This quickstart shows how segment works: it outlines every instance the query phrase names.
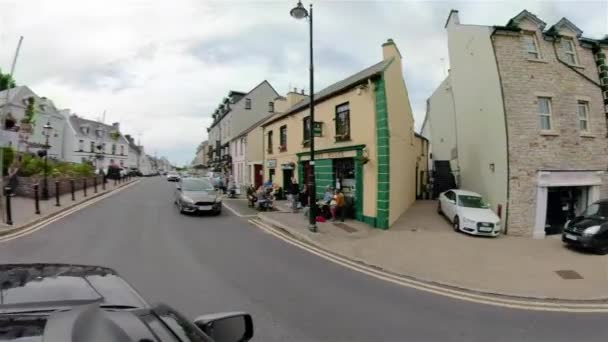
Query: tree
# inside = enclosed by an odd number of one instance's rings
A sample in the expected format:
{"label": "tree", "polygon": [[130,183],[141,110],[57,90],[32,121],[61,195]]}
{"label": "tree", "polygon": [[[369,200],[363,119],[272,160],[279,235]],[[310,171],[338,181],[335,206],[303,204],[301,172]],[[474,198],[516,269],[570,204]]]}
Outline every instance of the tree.
{"label": "tree", "polygon": [[6,90],[6,89],[10,88],[14,88],[16,87],[16,83],[11,74],[3,74],[1,70],[0,71],[0,91]]}

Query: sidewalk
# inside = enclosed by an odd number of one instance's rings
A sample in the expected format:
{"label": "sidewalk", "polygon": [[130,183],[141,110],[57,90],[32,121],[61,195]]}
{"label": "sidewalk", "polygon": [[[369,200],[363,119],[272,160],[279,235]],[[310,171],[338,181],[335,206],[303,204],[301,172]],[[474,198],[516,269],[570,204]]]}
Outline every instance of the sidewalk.
{"label": "sidewalk", "polygon": [[[11,198],[12,217],[13,225],[0,224],[0,236],[9,231],[17,230],[22,227],[28,226],[81,203],[109,192],[116,189],[139,180],[136,178],[128,182],[120,183],[115,186],[113,181],[109,180],[106,186],[106,190],[102,190],[102,186],[98,185],[96,194],[93,186],[87,187],[87,197],[84,197],[83,189],[75,192],[75,201],[72,202],[71,193],[65,194],[60,196],[60,202],[61,206],[56,206],[56,200],[54,196],[48,200],[40,200],[40,214],[35,214],[35,202],[33,198],[20,197],[16,196]],[[5,196],[1,200],[6,201]]]}
{"label": "sidewalk", "polygon": [[[307,231],[307,219],[300,213],[270,212],[258,214],[259,218],[267,223],[286,230],[295,237],[354,260],[379,267],[388,271],[422,280],[481,292],[531,298],[574,300],[589,300],[608,299],[608,256],[600,256],[565,248],[558,236],[540,240],[522,237],[502,236],[495,238],[474,237],[452,231],[450,224],[442,217],[436,214],[436,201],[419,201],[413,206],[387,231],[377,230],[357,221],[348,221],[342,226],[331,223],[318,223],[318,234]],[[556,271],[577,272],[583,279],[563,279]]]}

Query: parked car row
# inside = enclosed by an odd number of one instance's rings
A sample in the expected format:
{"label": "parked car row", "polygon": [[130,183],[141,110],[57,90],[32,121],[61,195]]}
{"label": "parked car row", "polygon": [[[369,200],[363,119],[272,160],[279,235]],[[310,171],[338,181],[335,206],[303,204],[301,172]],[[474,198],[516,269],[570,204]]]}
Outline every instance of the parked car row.
{"label": "parked car row", "polygon": [[[437,212],[447,218],[452,224],[454,231],[475,235],[497,237],[501,232],[500,218],[490,208],[481,195],[470,191],[453,189],[441,193],[438,198]],[[581,248],[603,255],[608,254],[608,198],[591,204],[579,215],[563,224],[562,241],[568,246]]]}

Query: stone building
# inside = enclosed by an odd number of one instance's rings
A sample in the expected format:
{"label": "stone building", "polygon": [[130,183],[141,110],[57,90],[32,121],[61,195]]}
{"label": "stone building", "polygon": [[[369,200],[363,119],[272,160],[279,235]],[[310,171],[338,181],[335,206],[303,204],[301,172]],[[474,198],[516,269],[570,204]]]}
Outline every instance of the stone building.
{"label": "stone building", "polygon": [[[457,174],[459,187],[481,193],[499,214],[506,233],[541,238],[548,234],[559,233],[565,222],[595,200],[605,196],[608,190],[608,176],[605,171],[608,164],[608,147],[605,92],[608,86],[608,67],[604,65],[608,40],[583,38],[581,30],[565,18],[549,27],[535,15],[525,10],[513,18],[504,26],[461,25],[457,11],[452,10],[446,24],[450,62],[449,77],[428,101],[433,105],[427,111],[432,148],[442,149],[437,155],[447,155]],[[452,146],[444,146],[434,140],[447,134]]]}

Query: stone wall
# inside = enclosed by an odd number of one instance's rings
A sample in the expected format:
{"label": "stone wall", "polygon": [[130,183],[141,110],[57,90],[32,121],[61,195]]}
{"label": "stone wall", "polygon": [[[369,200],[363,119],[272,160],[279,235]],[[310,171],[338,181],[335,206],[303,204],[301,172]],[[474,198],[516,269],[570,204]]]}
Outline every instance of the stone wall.
{"label": "stone wall", "polygon": [[[34,185],[39,183],[39,193],[41,196],[44,179],[41,177],[18,177],[18,184],[15,193],[18,196],[34,198]],[[48,186],[49,196],[51,197],[55,196],[56,189],[55,182],[59,181],[59,191],[60,195],[72,192],[71,191],[70,178],[60,177],[56,178],[50,176],[48,179]],[[94,182],[94,178],[97,177],[97,183],[98,189],[100,192],[103,179],[103,176],[91,176],[93,177],[79,178],[74,178],[74,187],[75,191],[83,190],[84,180],[86,179],[88,191],[93,191]],[[6,178],[4,184],[8,184]],[[112,182],[112,180],[108,180],[108,182]]]}
{"label": "stone wall", "polygon": [[[608,140],[606,136],[606,120],[603,108],[603,102],[600,88],[557,60],[552,42],[544,40],[541,33],[537,30],[538,42],[540,46],[541,61],[529,60],[524,51],[521,35],[517,34],[504,35],[500,34],[494,35],[493,40],[503,90],[508,133],[509,179],[508,232],[514,235],[531,235],[535,220],[536,204],[536,179],[538,170],[606,170],[608,163]],[[592,80],[599,83],[598,73],[591,50],[575,43],[580,66],[575,68]],[[537,100],[539,96],[551,98],[552,112],[552,126],[550,131],[541,131],[539,127],[538,104]],[[589,135],[580,131],[577,110],[577,104],[579,100],[589,101]],[[602,197],[606,195],[608,178],[604,176],[604,183]],[[561,47],[557,44],[558,54]]]}

